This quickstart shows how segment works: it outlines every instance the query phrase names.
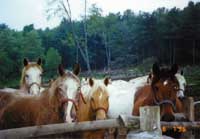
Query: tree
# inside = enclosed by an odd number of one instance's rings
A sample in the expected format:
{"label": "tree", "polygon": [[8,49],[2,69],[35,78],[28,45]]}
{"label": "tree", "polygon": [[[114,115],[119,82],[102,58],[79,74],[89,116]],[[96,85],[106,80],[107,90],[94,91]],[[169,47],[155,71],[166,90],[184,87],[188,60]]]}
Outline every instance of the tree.
{"label": "tree", "polygon": [[58,51],[51,47],[50,47],[47,52],[45,58],[45,63],[46,75],[50,77],[53,77],[51,76],[56,75],[57,71],[57,68],[58,66],[61,62],[61,57],[58,52]]}
{"label": "tree", "polygon": [[[59,16],[61,13],[62,17],[63,17],[70,22],[73,38],[75,42],[77,48],[79,49],[82,56],[87,66],[88,71],[91,72],[90,64],[89,60],[88,49],[87,42],[87,38],[86,21],[86,11],[87,5],[86,7],[87,3],[86,0],[85,1],[85,20],[84,25],[85,37],[85,43],[84,47],[81,47],[81,44],[78,38],[77,37],[74,26],[74,22],[72,20],[71,8],[70,5],[69,0],[63,1],[65,0],[49,0],[48,4],[49,6],[49,10],[46,11],[51,15],[52,13],[50,12],[53,12],[53,16],[54,15],[58,14]],[[52,8],[53,7],[55,8]]]}
{"label": "tree", "polygon": [[35,30],[28,32],[24,34],[23,43],[21,47],[23,57],[27,57],[28,59],[33,60],[37,59],[39,57],[43,58],[44,56],[44,49],[41,45],[41,40],[38,34]]}

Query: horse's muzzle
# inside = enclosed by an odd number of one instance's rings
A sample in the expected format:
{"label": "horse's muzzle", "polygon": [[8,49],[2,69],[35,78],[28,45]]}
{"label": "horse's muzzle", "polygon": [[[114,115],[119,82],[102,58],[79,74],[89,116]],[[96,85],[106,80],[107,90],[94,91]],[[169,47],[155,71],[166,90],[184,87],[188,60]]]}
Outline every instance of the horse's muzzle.
{"label": "horse's muzzle", "polygon": [[165,114],[161,116],[161,121],[168,121],[166,122],[174,121],[175,120],[175,116],[171,114]]}

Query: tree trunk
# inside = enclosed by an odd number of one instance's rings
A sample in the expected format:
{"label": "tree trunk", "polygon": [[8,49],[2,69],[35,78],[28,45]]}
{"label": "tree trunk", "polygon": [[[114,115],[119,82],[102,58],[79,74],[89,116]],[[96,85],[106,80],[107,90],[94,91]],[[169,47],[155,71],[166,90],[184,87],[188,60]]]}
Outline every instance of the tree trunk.
{"label": "tree trunk", "polygon": [[110,71],[111,58],[111,54],[110,47],[109,48],[107,36],[103,31],[103,37],[105,45],[105,49],[107,62],[107,70]]}
{"label": "tree trunk", "polygon": [[[91,70],[89,62],[89,60],[87,46],[85,48],[85,52],[80,46],[80,44],[75,32],[74,26],[72,20],[71,14],[71,10],[69,2],[69,0],[66,0],[68,9],[67,10],[66,6],[63,1],[60,1],[61,6],[66,14],[71,26],[73,38],[75,42],[76,47],[80,50],[81,55],[83,58],[83,59],[87,66],[88,71],[90,72]],[[78,58],[78,52],[77,54],[77,58],[76,61]],[[87,33],[85,37],[87,38]],[[87,44],[87,39],[85,43]],[[85,15],[86,13],[86,9],[85,10]],[[86,8],[86,6],[84,7]]]}
{"label": "tree trunk", "polygon": [[87,61],[86,62],[88,71],[90,74],[91,70],[90,63],[88,51],[87,37],[87,22],[86,24],[87,20],[86,18],[87,18],[86,12],[87,8],[87,0],[85,0],[85,16],[84,21],[85,19],[84,24],[85,38],[85,53]]}
{"label": "tree trunk", "polygon": [[195,65],[195,40],[193,40],[193,65]]}
{"label": "tree trunk", "polygon": [[173,65],[176,61],[176,44],[174,44],[172,50],[173,48]]}

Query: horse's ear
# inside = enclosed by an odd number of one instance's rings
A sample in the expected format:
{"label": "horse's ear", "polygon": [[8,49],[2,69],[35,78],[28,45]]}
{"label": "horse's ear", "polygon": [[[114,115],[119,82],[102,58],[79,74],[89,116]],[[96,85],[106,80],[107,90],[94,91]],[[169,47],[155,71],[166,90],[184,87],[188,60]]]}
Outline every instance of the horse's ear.
{"label": "horse's ear", "polygon": [[152,79],[152,74],[150,72],[147,78],[147,83],[151,83],[150,82]]}
{"label": "horse's ear", "polygon": [[111,79],[107,77],[104,79],[104,84],[107,86],[111,81]]}
{"label": "horse's ear", "polygon": [[79,64],[75,64],[73,69],[73,73],[76,75],[79,75],[81,68],[80,70],[80,65]]}
{"label": "horse's ear", "polygon": [[89,78],[89,85],[92,87],[94,84],[94,80],[91,78]]}
{"label": "horse's ear", "polygon": [[171,72],[174,76],[178,71],[178,65],[177,64],[173,64],[171,68]]}
{"label": "horse's ear", "polygon": [[183,75],[184,73],[182,69],[180,74]]}
{"label": "horse's ear", "polygon": [[58,70],[60,76],[64,75],[65,71],[63,66],[64,65],[60,64],[59,63]]}
{"label": "horse's ear", "polygon": [[42,63],[42,62],[41,58],[38,58],[37,63],[39,65],[43,64]]}
{"label": "horse's ear", "polygon": [[27,58],[24,58],[23,62],[24,66],[27,66],[29,62]]}
{"label": "horse's ear", "polygon": [[153,75],[158,76],[159,76],[160,72],[160,68],[157,62],[155,64],[154,62],[152,69]]}

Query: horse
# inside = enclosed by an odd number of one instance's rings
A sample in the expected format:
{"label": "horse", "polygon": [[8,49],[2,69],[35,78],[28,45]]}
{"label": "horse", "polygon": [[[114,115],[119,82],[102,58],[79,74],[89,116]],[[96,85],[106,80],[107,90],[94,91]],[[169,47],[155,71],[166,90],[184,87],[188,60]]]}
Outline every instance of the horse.
{"label": "horse", "polygon": [[[177,97],[182,100],[183,99],[185,98],[184,91],[185,93],[187,83],[185,78],[183,74],[183,73],[182,69],[180,73],[176,73],[175,76],[177,78],[179,85],[179,90],[177,92]],[[152,77],[153,76],[152,73],[149,73],[149,75],[147,75],[139,77],[138,77],[130,80],[128,81],[136,86],[141,87],[143,86],[151,83]]]}
{"label": "horse", "polygon": [[65,71],[62,65],[59,65],[58,69],[59,73],[59,77],[54,81],[52,83],[50,87],[42,92],[40,96],[26,95],[22,96],[22,95],[17,96],[15,93],[4,93],[9,96],[14,98],[6,107],[2,113],[1,111],[0,124],[0,129],[17,128],[27,126],[41,125],[48,124],[65,122],[69,123],[73,121],[74,119],[73,115],[76,115],[73,110],[73,108],[76,108],[76,102],[79,98],[80,88],[80,81],[77,76],[80,70],[79,65],[75,66],[73,73],[69,71]]}
{"label": "horse", "polygon": [[177,91],[180,90],[179,85],[179,83],[175,75],[178,71],[178,67],[175,63],[171,68],[172,69],[164,68],[160,69],[159,65],[156,63],[153,64],[152,72],[153,76],[152,77],[151,83],[150,85],[146,85],[142,87],[136,91],[134,101],[134,105],[132,115],[139,115],[139,107],[148,105],[153,106],[155,105],[160,107],[161,120],[166,121],[174,121],[175,119],[174,112],[179,112],[177,113],[183,112],[183,107],[181,102],[178,98],[177,95]]}
{"label": "horse", "polygon": [[20,85],[20,90],[21,90],[26,93],[32,94],[33,95],[37,95],[44,90],[41,86],[42,79],[42,75],[43,71],[42,66],[41,68],[42,60],[40,58],[36,61],[38,62],[29,62],[25,57],[23,64],[24,62],[24,65],[21,76]]}
{"label": "horse", "polygon": [[36,95],[40,95],[40,93],[45,89],[41,87],[42,77],[43,70],[41,65],[42,63],[42,61],[40,57],[37,61],[38,62],[29,62],[25,57],[23,61],[24,66],[22,70],[21,78],[20,83],[20,89],[7,88],[1,89],[0,90],[2,92],[6,92],[10,93],[21,92],[27,94]]}
{"label": "horse", "polygon": [[[82,98],[81,100],[80,98],[78,105],[77,118],[78,122],[87,121],[99,120],[103,120],[107,118],[107,114],[109,106],[108,97],[109,99],[109,94],[107,88],[107,87],[109,83],[109,79],[107,78],[103,79],[105,80],[100,80],[89,78],[88,77],[87,82],[81,87],[81,91],[83,94],[84,99],[85,97],[85,103]],[[89,132],[84,132],[82,135],[83,138],[103,138],[104,136],[104,130],[99,130],[95,131]]]}
{"label": "horse", "polygon": [[185,92],[187,85],[186,79],[185,78],[183,74],[183,71],[179,72],[181,73],[176,73],[175,75],[179,83],[179,89],[177,93],[177,97],[181,99],[181,100],[185,98],[184,92]]}
{"label": "horse", "polygon": [[133,102],[134,98],[134,92],[136,92],[137,87],[132,84],[132,83],[122,80],[115,80],[110,84],[109,84],[107,88],[109,93],[109,105],[108,114],[108,118],[119,118],[117,117],[121,114],[128,115],[132,115]]}

